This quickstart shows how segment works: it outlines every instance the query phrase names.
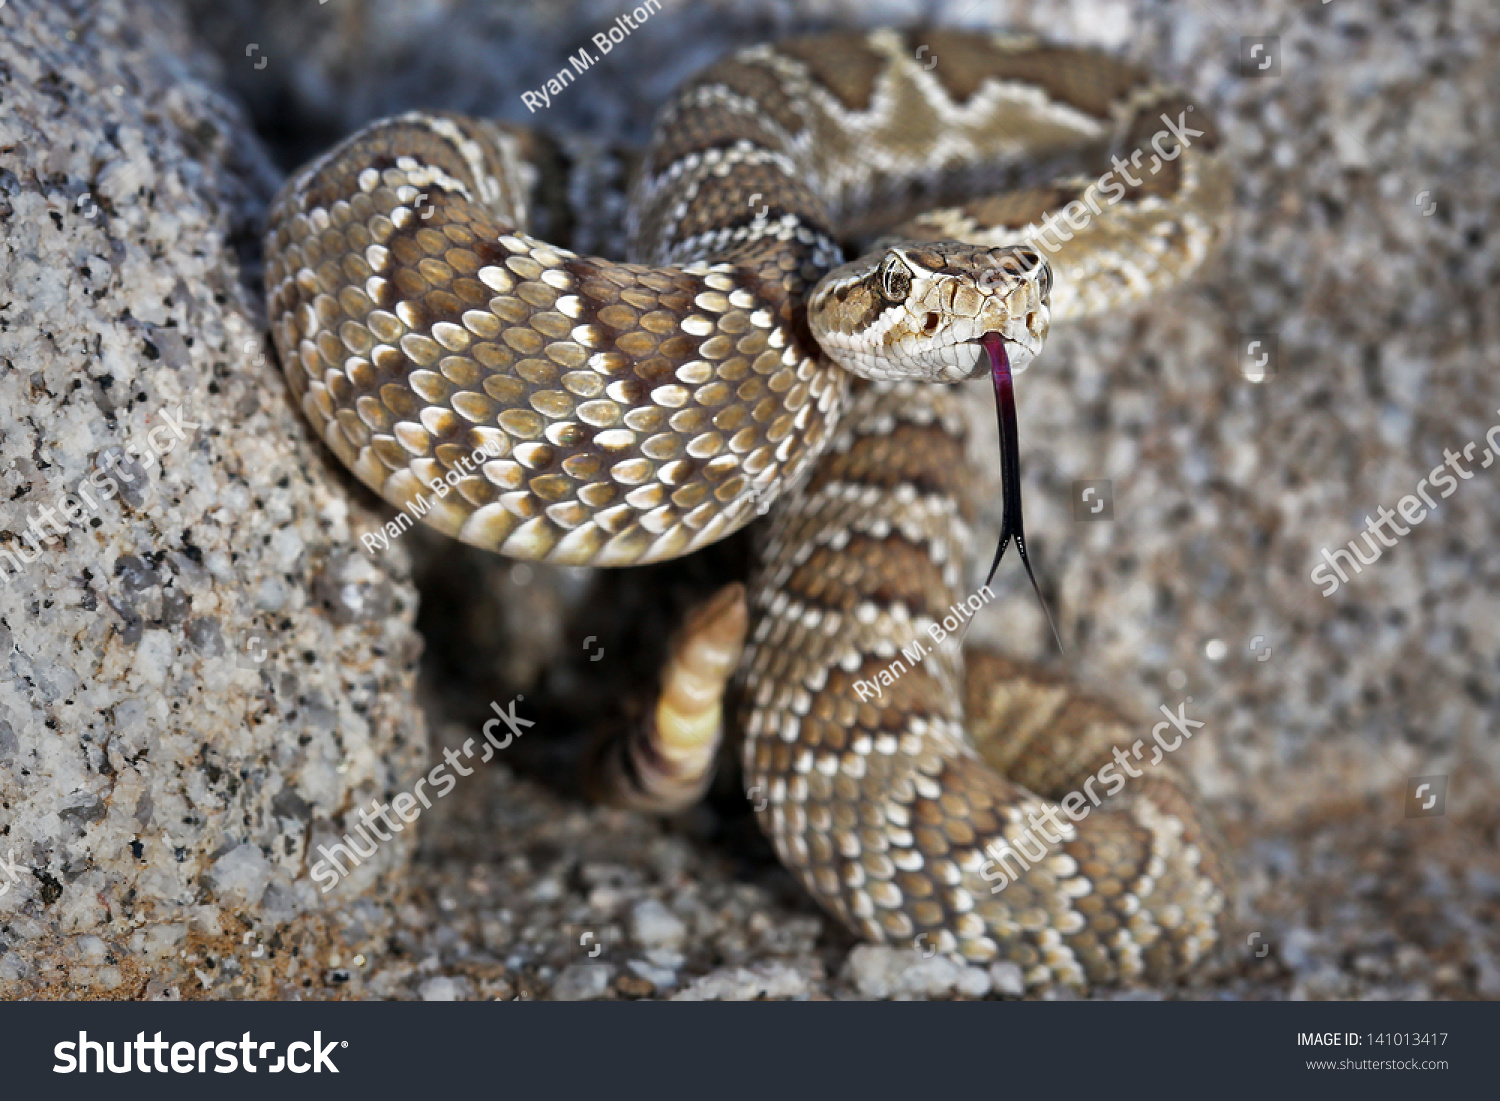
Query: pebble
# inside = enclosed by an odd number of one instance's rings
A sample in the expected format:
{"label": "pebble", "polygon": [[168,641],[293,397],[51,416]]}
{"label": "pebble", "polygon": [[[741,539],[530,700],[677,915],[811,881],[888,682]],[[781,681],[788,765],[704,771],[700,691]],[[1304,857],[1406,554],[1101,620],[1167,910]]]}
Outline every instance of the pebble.
{"label": "pebble", "polygon": [[656,993],[656,987],[648,980],[632,972],[627,972],[619,975],[614,981],[615,992],[620,996],[633,999],[647,998]]}
{"label": "pebble", "polygon": [[1500,969],[1490,955],[1480,950],[1476,955],[1477,972],[1476,989],[1481,997],[1492,1000],[1500,999]]}
{"label": "pebble", "polygon": [[437,1002],[461,1001],[463,990],[459,979],[445,976],[435,976],[422,982],[418,990],[419,997],[424,1001]]}
{"label": "pebble", "polygon": [[959,980],[960,967],[948,958],[941,956],[924,957],[920,950],[871,945],[862,945],[852,949],[844,967],[844,976],[864,997],[883,998],[904,995],[940,995],[952,992]]}
{"label": "pebble", "polygon": [[675,971],[665,968],[655,966],[643,960],[636,959],[628,962],[627,967],[635,974],[651,983],[659,991],[671,989],[677,985],[677,976]]}
{"label": "pebble", "polygon": [[601,998],[607,993],[613,969],[610,965],[598,963],[575,963],[565,968],[557,977],[551,989],[551,999],[557,1001],[581,1001]]}
{"label": "pebble", "polygon": [[1322,945],[1322,938],[1315,932],[1310,929],[1300,926],[1290,929],[1275,948],[1287,965],[1295,971],[1304,971],[1311,967],[1315,953]]}
{"label": "pebble", "polygon": [[813,976],[791,964],[773,960],[746,968],[723,968],[701,977],[675,996],[672,1000],[693,1001],[709,1000],[742,1001],[769,998],[785,999],[807,997],[812,991]]}
{"label": "pebble", "polygon": [[660,901],[648,898],[636,904],[630,915],[630,930],[632,938],[639,944],[648,948],[657,947],[678,948],[687,936],[687,926]]}
{"label": "pebble", "polygon": [[678,970],[685,964],[686,958],[681,952],[664,948],[650,948],[643,953],[646,959],[655,966],[672,970]]}

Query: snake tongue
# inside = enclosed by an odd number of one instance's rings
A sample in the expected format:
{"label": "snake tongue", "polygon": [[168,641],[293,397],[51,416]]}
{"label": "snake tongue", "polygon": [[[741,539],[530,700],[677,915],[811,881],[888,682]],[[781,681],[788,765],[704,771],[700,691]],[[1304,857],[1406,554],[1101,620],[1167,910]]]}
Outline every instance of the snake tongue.
{"label": "snake tongue", "polygon": [[1018,439],[1012,374],[1003,339],[998,333],[990,332],[984,335],[981,342],[990,359],[992,377],[995,391],[1001,459],[1003,519],[997,549],[985,583],[987,587],[994,576],[1008,543],[1013,539],[1023,564],[1059,647],[1063,649],[1061,639],[1036,579],[1027,553],[1023,525]]}

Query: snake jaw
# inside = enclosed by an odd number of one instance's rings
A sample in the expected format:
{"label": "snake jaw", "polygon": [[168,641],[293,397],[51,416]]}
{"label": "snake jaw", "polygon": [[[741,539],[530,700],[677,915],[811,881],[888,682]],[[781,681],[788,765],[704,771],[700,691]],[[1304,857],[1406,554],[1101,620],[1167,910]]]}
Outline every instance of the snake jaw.
{"label": "snake jaw", "polygon": [[985,581],[986,587],[993,578],[1007,546],[1013,539],[1020,557],[1060,650],[1064,649],[1061,639],[1033,571],[1026,548],[1023,522],[1021,481],[1018,439],[1012,371],[1003,336],[993,331],[985,334],[980,341],[982,348],[988,353],[995,392],[1001,457],[1002,495],[1003,516],[997,549]]}

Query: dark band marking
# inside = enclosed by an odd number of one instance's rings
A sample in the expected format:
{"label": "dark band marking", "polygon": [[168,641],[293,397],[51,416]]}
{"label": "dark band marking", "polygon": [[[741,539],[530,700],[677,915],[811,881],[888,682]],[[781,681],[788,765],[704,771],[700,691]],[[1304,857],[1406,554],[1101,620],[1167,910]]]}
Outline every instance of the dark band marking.
{"label": "dark band marking", "polygon": [[940,617],[952,602],[940,565],[934,562],[928,546],[909,543],[898,531],[883,539],[857,534],[851,535],[846,546],[837,552],[826,545],[818,547],[791,574],[785,588],[804,602],[850,614],[862,603],[872,602],[881,608],[900,603],[914,613]]}
{"label": "dark band marking", "polygon": [[1005,48],[988,39],[959,31],[913,29],[905,33],[908,55],[915,57],[919,46],[928,45],[925,56],[939,59],[930,72],[957,103],[965,104],[990,80],[1034,84],[1050,97],[1101,121],[1112,118],[1111,107],[1135,88],[1148,86],[1153,80],[1146,70],[1103,54],[1089,54],[1087,65],[1079,63],[1080,50],[1041,44],[1020,49]]}
{"label": "dark band marking", "polygon": [[846,452],[831,454],[821,463],[806,492],[809,497],[829,483],[857,483],[889,490],[903,484],[911,484],[919,494],[949,497],[959,502],[961,515],[972,520],[971,489],[972,475],[967,466],[963,442],[938,428],[897,421],[889,435],[859,435]]}
{"label": "dark band marking", "polygon": [[778,44],[777,51],[802,63],[807,69],[811,77],[848,110],[864,111],[869,109],[879,76],[888,64],[887,58],[869,47],[866,34],[849,32],[811,38],[795,39]]}

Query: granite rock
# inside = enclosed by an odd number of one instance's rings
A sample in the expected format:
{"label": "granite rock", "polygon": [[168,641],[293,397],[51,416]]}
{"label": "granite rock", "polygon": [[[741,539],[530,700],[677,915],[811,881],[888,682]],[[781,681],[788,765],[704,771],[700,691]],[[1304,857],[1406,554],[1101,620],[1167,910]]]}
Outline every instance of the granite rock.
{"label": "granite rock", "polygon": [[413,699],[415,594],[399,554],[372,565],[349,548],[375,517],[324,457],[263,348],[254,240],[276,174],[174,8],[151,0],[101,0],[87,9],[17,0],[0,9],[0,539],[0,854],[20,875],[0,874],[0,996],[134,997],[298,993],[314,972],[378,934],[390,915],[357,902],[397,887],[410,844],[395,837],[325,896],[308,876],[316,845],[355,829],[354,809],[407,784],[426,756],[425,722]]}

